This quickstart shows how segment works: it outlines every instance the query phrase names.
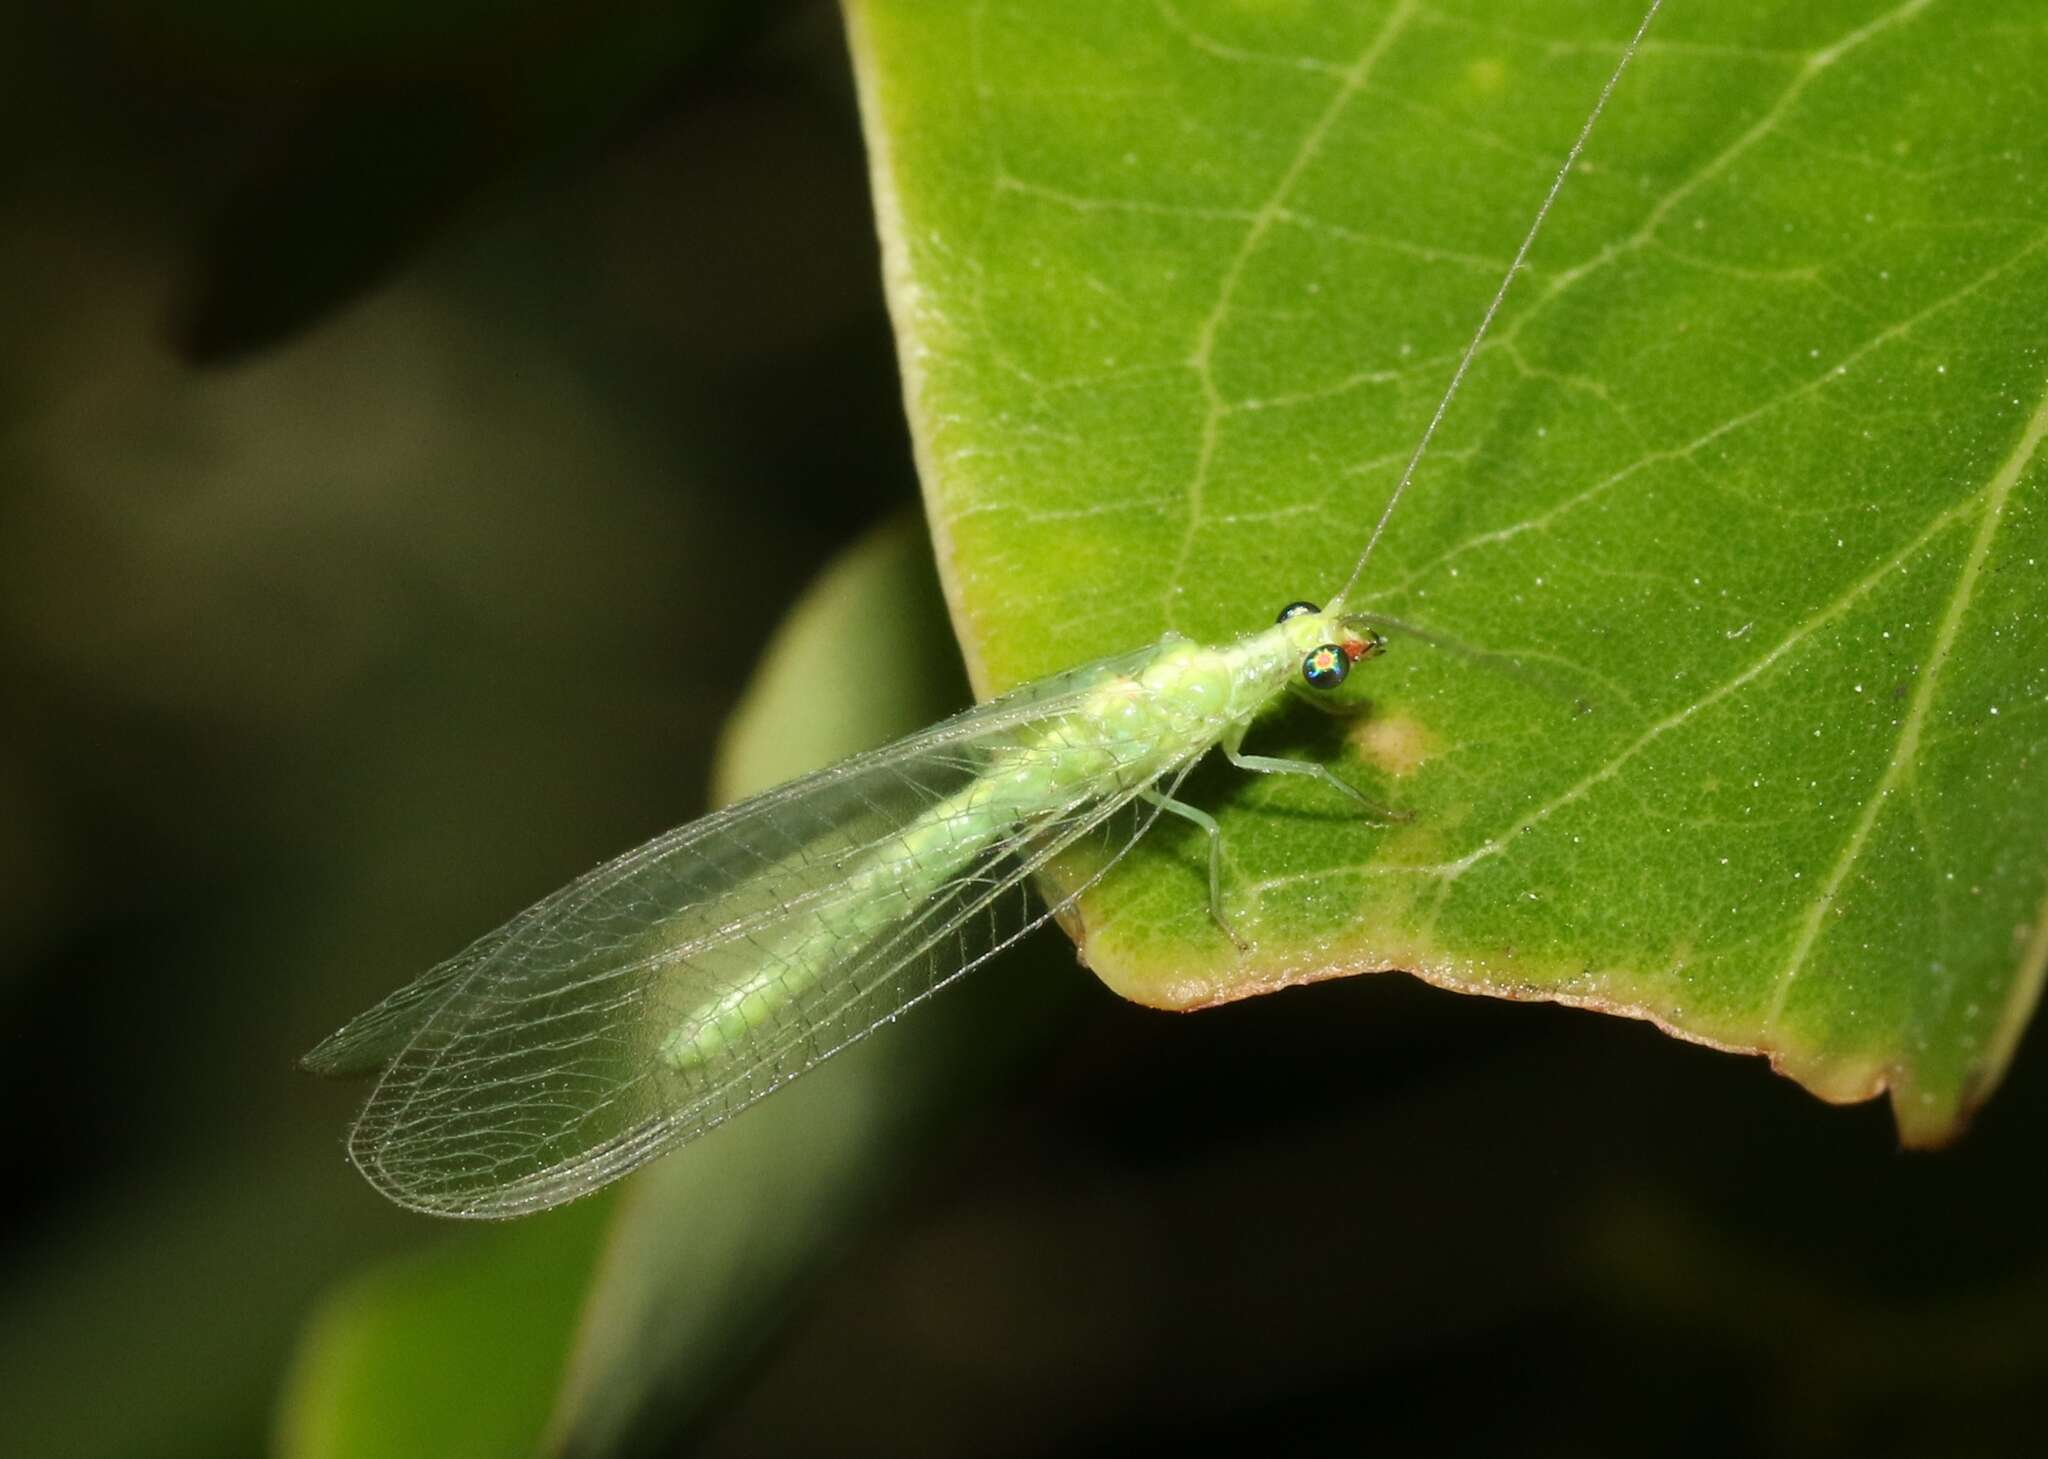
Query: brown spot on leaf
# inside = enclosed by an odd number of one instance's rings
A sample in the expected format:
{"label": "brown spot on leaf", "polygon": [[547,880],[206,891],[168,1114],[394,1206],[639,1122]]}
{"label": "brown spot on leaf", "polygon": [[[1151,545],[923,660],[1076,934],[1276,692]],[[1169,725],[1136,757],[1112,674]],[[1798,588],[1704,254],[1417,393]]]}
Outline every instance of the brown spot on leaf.
{"label": "brown spot on leaf", "polygon": [[1350,735],[1353,744],[1366,759],[1389,776],[1401,778],[1411,775],[1438,751],[1439,744],[1435,735],[1419,720],[1403,713],[1383,716],[1376,715],[1360,722]]}

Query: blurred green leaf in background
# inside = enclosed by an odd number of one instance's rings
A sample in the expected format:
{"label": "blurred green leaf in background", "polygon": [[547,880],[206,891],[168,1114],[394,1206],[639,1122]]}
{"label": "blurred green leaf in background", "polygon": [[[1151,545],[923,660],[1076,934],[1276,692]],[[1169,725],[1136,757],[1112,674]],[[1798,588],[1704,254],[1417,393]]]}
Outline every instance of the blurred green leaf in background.
{"label": "blurred green leaf in background", "polygon": [[[2048,317],[2048,29],[2029,5],[1845,0],[1798,7],[1669,1],[1373,565],[1369,606],[1524,663],[1550,690],[1410,639],[1356,680],[1357,717],[1263,723],[1253,748],[1322,760],[1414,821],[1371,829],[1304,790],[1209,769],[1187,791],[1220,817],[1258,955],[1241,962],[1206,922],[1198,839],[1166,829],[1086,905],[1084,954],[1116,992],[1204,1015],[1173,1019],[1104,994],[1050,935],[615,1193],[511,1228],[446,1227],[387,1209],[341,1155],[360,1088],[305,1079],[292,1060],[342,1018],[603,857],[755,786],[924,723],[982,693],[1177,629],[1223,639],[1339,582],[1635,14],[1630,0],[1450,4],[855,0],[849,53],[829,7],[595,5],[18,7],[0,10],[0,104],[20,147],[0,209],[1,946],[19,1184],[0,1273],[0,1400],[10,1448],[37,1455],[1010,1454],[1158,1451],[2027,1454],[2048,1362],[2048,1246],[2039,1229],[2048,1066],[2021,1040],[2042,964],[2041,320]],[[2010,1071],[1969,1135],[1939,1155],[1902,1156],[1893,1124],[1638,1025],[1334,973],[1388,965],[1456,987],[1638,1013],[1691,1038],[1760,1050],[1831,1098],[1891,1089],[1909,1138],[1942,1138]]]}

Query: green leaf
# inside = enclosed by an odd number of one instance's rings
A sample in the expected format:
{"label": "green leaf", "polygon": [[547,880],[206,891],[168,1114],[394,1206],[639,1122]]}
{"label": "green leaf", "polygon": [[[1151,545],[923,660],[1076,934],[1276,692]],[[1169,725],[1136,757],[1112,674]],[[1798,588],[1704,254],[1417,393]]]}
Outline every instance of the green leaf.
{"label": "green leaf", "polygon": [[[1743,7],[1673,1],[1620,87],[1352,601],[1518,661],[1550,688],[1413,639],[1351,681],[1363,713],[1347,725],[1288,710],[1254,731],[1261,751],[1319,759],[1413,820],[1376,827],[1312,785],[1207,772],[1187,792],[1219,816],[1228,846],[1226,901],[1256,948],[1240,956],[1207,918],[1199,833],[1165,826],[1083,903],[1082,951],[1107,984],[1140,1002],[1190,1008],[1344,973],[1399,966],[1458,990],[1569,1002],[1652,1020],[1679,1036],[1761,1054],[1827,1099],[1890,1093],[1909,1142],[1944,1139],[1995,1084],[2035,1003],[2048,944],[2043,915],[2048,733],[2041,325],[2048,307],[2048,23],[2034,4],[1863,0]],[[953,615],[984,693],[1175,631],[1225,641],[1341,584],[1639,11],[1632,1],[1349,5],[852,0],[850,14],[911,415]]]}
{"label": "green leaf", "polygon": [[331,1293],[311,1317],[285,1386],[278,1449],[291,1459],[367,1459],[405,1451],[454,1459],[497,1459],[531,1452],[567,1355],[575,1318],[612,1199],[608,1194],[510,1226],[465,1230],[434,1248],[376,1266]]}

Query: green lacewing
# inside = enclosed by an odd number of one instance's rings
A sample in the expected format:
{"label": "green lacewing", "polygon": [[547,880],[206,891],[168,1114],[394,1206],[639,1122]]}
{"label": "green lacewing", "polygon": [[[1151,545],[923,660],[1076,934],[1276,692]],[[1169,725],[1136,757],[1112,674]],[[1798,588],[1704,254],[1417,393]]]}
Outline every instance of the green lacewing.
{"label": "green lacewing", "polygon": [[350,1140],[350,1155],[375,1187],[404,1206],[446,1216],[509,1217],[580,1197],[701,1134],[934,993],[1072,902],[1086,885],[1033,912],[1025,885],[1064,850],[1136,807],[1135,842],[1161,813],[1185,818],[1208,834],[1211,914],[1239,945],[1222,893],[1217,823],[1175,794],[1192,766],[1214,748],[1244,770],[1310,777],[1371,815],[1371,802],[1321,764],[1242,753],[1251,721],[1282,694],[1325,695],[1386,647],[1373,618],[1345,607],[1586,141],[1662,2],[1654,0],[1608,77],[1441,395],[1346,582],[1325,604],[1290,603],[1270,626],[1224,645],[1203,645],[1178,635],[1029,684],[891,745],[842,761],[665,834],[577,879],[355,1018],[305,1056],[317,1072],[380,1074]]}

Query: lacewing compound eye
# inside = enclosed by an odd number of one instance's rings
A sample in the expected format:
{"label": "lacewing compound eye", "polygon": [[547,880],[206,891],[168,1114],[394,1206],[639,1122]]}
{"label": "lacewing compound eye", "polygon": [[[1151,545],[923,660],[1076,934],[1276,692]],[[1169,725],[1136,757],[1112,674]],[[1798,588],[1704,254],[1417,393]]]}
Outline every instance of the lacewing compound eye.
{"label": "lacewing compound eye", "polygon": [[1276,623],[1283,623],[1295,617],[1305,614],[1312,614],[1320,612],[1319,606],[1309,601],[1295,601],[1283,608],[1276,619]]}
{"label": "lacewing compound eye", "polygon": [[1303,676],[1308,685],[1319,690],[1333,689],[1342,684],[1348,676],[1351,665],[1351,658],[1340,645],[1326,644],[1313,649],[1305,658],[1302,667]]}

